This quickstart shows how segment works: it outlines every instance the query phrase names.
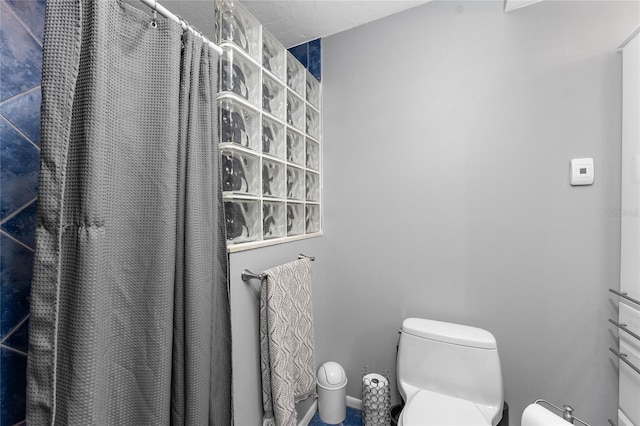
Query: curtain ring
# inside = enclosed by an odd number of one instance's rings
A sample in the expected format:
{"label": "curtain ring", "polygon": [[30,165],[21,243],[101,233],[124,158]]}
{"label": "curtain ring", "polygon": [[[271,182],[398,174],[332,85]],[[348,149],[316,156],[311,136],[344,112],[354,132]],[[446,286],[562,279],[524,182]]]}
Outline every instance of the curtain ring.
{"label": "curtain ring", "polygon": [[183,18],[179,18],[181,19],[184,26],[183,30],[186,31],[190,31],[192,27],[191,26],[187,20]]}
{"label": "curtain ring", "polygon": [[152,10],[152,20],[150,24],[151,27],[153,28],[157,28],[157,0],[154,0],[154,6]]}

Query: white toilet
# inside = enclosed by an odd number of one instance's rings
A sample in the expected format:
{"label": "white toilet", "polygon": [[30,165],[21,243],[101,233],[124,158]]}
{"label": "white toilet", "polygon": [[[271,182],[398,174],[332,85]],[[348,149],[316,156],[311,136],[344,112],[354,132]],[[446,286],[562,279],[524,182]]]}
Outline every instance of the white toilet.
{"label": "white toilet", "polygon": [[399,391],[405,403],[398,422],[398,426],[481,426],[496,426],[502,417],[503,407],[503,383],[500,362],[495,337],[488,331],[473,327],[424,319],[411,318],[404,320],[401,328],[397,359],[397,378]]}

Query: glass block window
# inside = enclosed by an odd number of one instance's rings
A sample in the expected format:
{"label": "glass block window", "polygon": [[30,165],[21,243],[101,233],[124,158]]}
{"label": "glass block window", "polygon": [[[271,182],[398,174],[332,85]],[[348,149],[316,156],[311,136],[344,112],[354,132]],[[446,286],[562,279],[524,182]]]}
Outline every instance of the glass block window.
{"label": "glass block window", "polygon": [[217,0],[216,5],[216,41],[223,50],[220,62],[218,105],[220,138],[220,152],[228,249],[233,251],[318,235],[322,232],[321,219],[322,174],[321,83],[289,52],[237,1]]}

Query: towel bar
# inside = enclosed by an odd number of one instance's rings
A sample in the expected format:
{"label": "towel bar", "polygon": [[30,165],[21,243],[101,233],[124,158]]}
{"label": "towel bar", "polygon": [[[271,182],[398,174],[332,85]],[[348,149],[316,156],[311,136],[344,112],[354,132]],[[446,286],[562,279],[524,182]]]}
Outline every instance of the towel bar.
{"label": "towel bar", "polygon": [[[246,282],[247,282],[252,279],[257,279],[261,281],[265,278],[265,274],[263,273],[258,274],[250,271],[251,270],[245,269],[241,272],[241,279]],[[300,253],[298,256],[298,259],[308,259],[311,261],[315,261],[315,257],[313,256],[308,256],[304,254]]]}
{"label": "towel bar", "polygon": [[567,405],[563,405],[563,409],[543,399],[538,399],[534,401],[534,404],[539,404],[537,405],[545,404],[555,409],[562,414],[562,418],[573,425],[574,420],[579,422],[586,426],[590,426],[590,425],[577,417],[573,415],[574,410],[571,406]]}
{"label": "towel bar", "polygon": [[628,355],[624,353],[621,353],[612,348],[608,349],[613,353],[622,361],[630,367],[636,372],[640,375],[640,368],[639,368],[629,361],[627,358]]}
{"label": "towel bar", "polygon": [[264,279],[265,275],[264,273],[256,274],[247,269],[244,269],[241,274],[241,276],[242,280],[246,282],[250,280],[251,279],[257,279],[261,281]]}
{"label": "towel bar", "polygon": [[621,324],[611,319],[607,320],[622,330],[626,332],[635,338],[639,340],[640,340],[640,335],[639,335],[632,331],[628,329],[626,324]]}
{"label": "towel bar", "polygon": [[634,303],[640,305],[640,300],[638,300],[629,296],[628,295],[626,292],[620,292],[613,289],[609,289],[609,292],[611,292],[621,297]]}
{"label": "towel bar", "polygon": [[315,261],[315,257],[313,256],[308,256],[304,254],[300,253],[298,256],[298,258],[299,260],[305,258],[310,260],[311,261]]}

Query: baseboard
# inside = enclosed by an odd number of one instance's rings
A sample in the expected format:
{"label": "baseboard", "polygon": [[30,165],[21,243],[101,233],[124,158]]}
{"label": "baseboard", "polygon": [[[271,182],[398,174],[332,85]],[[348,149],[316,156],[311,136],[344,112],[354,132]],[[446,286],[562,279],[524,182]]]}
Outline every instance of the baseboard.
{"label": "baseboard", "polygon": [[348,396],[346,396],[346,405],[352,408],[359,409],[357,410],[362,410],[362,402],[361,400],[354,397]]}
{"label": "baseboard", "polygon": [[317,399],[316,399],[309,408],[300,422],[299,422],[297,426],[308,426],[311,421],[313,418],[317,410]]}

